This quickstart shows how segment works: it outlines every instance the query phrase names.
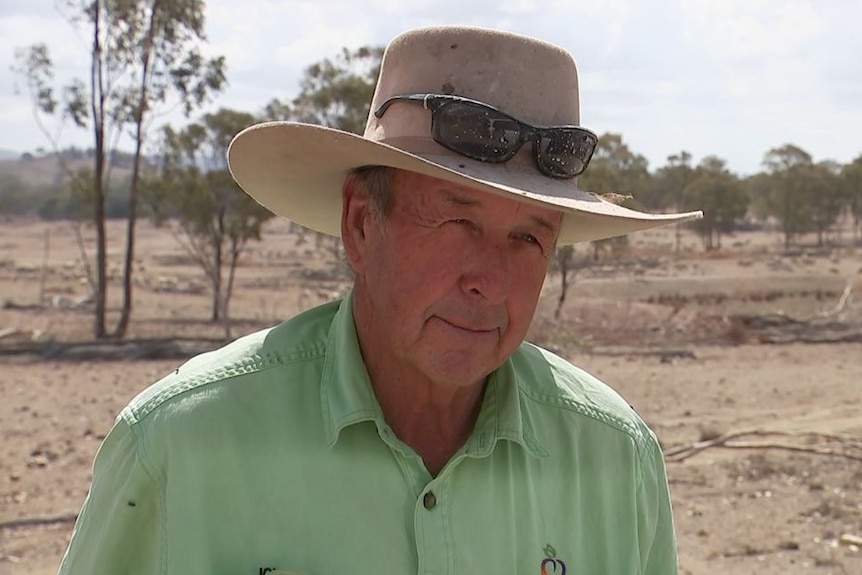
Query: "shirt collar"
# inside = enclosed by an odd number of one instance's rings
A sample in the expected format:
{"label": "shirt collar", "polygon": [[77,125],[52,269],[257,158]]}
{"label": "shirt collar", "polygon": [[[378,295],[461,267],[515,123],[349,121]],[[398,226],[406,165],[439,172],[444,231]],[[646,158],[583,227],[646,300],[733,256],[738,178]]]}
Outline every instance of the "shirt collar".
{"label": "shirt collar", "polygon": [[324,365],[321,383],[321,404],[327,442],[331,446],[335,444],[342,429],[350,425],[364,421],[375,421],[379,430],[385,422],[382,411],[372,389],[369,376],[361,354],[353,318],[352,291],[342,301],[332,321],[328,335]]}
{"label": "shirt collar", "polygon": [[480,412],[473,433],[465,446],[467,454],[476,457],[484,457],[491,453],[499,440],[507,440],[522,446],[527,452],[536,457],[546,457],[548,454],[534,432],[531,415],[519,386],[519,377],[510,358],[489,376]]}
{"label": "shirt collar", "polygon": [[[353,316],[352,291],[342,301],[330,326],[321,383],[321,404],[327,442],[331,446],[336,443],[341,432],[345,427],[364,421],[374,421],[380,432],[386,425],[382,411],[377,401],[361,354]],[[519,392],[518,379],[510,358],[489,376],[481,408],[474,430],[464,448],[467,456],[484,457],[491,453],[499,440],[508,440],[518,444],[534,456],[543,457],[548,454],[533,432],[529,411],[525,408],[523,395]]]}

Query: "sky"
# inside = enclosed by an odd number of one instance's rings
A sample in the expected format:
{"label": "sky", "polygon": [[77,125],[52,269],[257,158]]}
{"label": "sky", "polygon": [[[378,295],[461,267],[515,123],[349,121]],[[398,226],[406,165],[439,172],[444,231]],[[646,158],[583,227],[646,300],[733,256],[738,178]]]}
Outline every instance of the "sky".
{"label": "sky", "polygon": [[[862,61],[862,2],[855,0],[307,0],[207,0],[206,4],[207,54],[226,56],[229,86],[201,113],[224,107],[257,113],[273,98],[292,99],[305,66],[338,53],[343,46],[382,45],[404,30],[431,24],[463,24],[496,28],[533,36],[558,44],[573,54],[580,72],[581,124],[598,133],[618,132],[633,151],[645,156],[653,170],[666,164],[668,156],[686,150],[696,163],[708,156],[718,156],[739,176],[757,173],[766,151],[790,143],[804,149],[817,161],[849,162],[862,154]],[[0,0],[0,149],[22,152],[50,146],[33,117],[31,103],[21,80],[11,71],[15,49],[45,41],[55,62],[58,84],[88,74],[86,43],[56,9],[54,0]],[[92,138],[87,132],[66,127],[59,138],[60,146],[92,147]],[[178,127],[186,120],[177,112],[163,118]]]}

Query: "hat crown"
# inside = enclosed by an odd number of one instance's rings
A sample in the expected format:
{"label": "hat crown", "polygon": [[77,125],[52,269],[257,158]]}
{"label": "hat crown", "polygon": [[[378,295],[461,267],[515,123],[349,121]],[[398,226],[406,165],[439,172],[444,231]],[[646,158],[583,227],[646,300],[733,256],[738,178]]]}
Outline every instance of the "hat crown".
{"label": "hat crown", "polygon": [[454,94],[483,102],[523,121],[538,126],[561,125],[580,125],[577,66],[571,55],[562,48],[540,40],[512,33],[473,27],[440,26],[415,29],[396,37],[388,46],[382,60],[380,74],[372,102],[364,136],[377,141],[400,137],[428,137],[429,112],[410,106],[392,106],[380,120],[372,114],[385,100],[393,96],[415,93]]}
{"label": "hat crown", "polygon": [[431,136],[431,114],[415,102],[394,102],[379,119],[373,114],[385,100],[398,95],[424,93],[454,94],[486,103],[522,121],[536,126],[580,125],[577,68],[571,55],[560,47],[520,35],[479,28],[446,26],[416,29],[394,38],[385,52],[364,136],[320,126],[293,122],[266,122],[247,128],[234,138],[228,152],[230,170],[237,183],[250,195],[272,211],[315,230],[334,235],[340,235],[345,174],[361,166],[383,166],[410,171],[504,197],[545,206],[564,212],[557,245],[618,235],[702,216],[698,211],[682,214],[648,214],[621,207],[579,189],[575,179],[550,178],[538,170],[531,145],[523,145],[518,153],[503,164],[470,159],[435,142]]}

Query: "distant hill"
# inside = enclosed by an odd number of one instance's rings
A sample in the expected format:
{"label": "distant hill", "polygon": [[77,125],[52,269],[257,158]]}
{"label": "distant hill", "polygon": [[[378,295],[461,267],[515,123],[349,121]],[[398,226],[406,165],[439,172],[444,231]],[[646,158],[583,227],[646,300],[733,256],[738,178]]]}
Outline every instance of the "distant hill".
{"label": "distant hill", "polygon": [[[32,188],[45,187],[59,187],[66,178],[62,165],[73,171],[92,167],[93,161],[93,150],[84,150],[72,148],[58,153],[49,153],[42,155],[30,153],[22,153],[0,150],[0,177],[4,176],[11,177],[22,182],[27,186]],[[132,155],[124,152],[115,152],[110,162],[112,180],[116,182],[128,177],[131,171],[132,161]]]}
{"label": "distant hill", "polygon": [[[11,215],[37,216],[47,219],[53,219],[71,217],[80,212],[80,200],[64,191],[70,176],[84,170],[93,171],[94,151],[71,148],[57,153],[16,153],[13,159],[0,159],[0,214]],[[126,217],[127,212],[128,184],[134,157],[129,153],[115,152],[109,160],[110,181],[107,188],[105,210],[108,218]]]}
{"label": "distant hill", "polygon": [[[11,176],[20,181],[30,188],[51,187],[59,187],[65,178],[58,156],[54,154],[48,154],[43,156],[27,155],[22,158],[20,155],[12,159],[0,159],[0,175]],[[67,159],[68,165],[73,169],[84,166],[84,158],[79,159]]]}

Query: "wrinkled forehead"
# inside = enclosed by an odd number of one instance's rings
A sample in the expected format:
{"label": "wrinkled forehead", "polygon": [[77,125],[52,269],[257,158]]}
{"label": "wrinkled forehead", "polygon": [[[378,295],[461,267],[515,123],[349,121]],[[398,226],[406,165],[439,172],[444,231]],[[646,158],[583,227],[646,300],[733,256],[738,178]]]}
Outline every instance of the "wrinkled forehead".
{"label": "wrinkled forehead", "polygon": [[555,236],[559,233],[563,212],[558,209],[526,200],[514,195],[494,193],[467,185],[454,183],[441,179],[410,171],[393,168],[391,182],[395,203],[401,202],[401,207],[423,210],[435,210],[463,208],[479,212],[520,214],[526,221],[537,223]]}

